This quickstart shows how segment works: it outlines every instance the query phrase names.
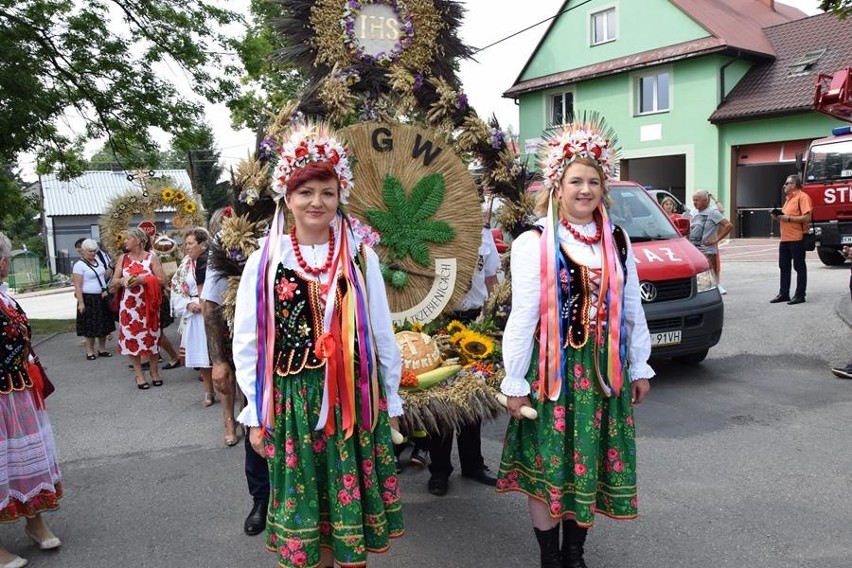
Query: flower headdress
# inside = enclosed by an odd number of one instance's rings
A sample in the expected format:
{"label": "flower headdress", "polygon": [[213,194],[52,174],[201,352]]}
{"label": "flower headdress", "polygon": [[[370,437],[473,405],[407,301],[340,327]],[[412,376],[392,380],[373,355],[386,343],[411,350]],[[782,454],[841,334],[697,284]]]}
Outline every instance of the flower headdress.
{"label": "flower headdress", "polygon": [[346,204],[353,185],[348,149],[336,136],[333,130],[323,122],[307,122],[294,125],[288,136],[275,150],[278,160],[273,172],[272,189],[279,199],[287,193],[287,182],[295,171],[312,162],[327,162],[333,165],[340,182],[340,202]]}
{"label": "flower headdress", "polygon": [[602,118],[596,113],[588,113],[579,121],[573,122],[550,134],[539,148],[539,156],[545,189],[551,190],[559,184],[565,168],[577,158],[582,157],[596,162],[602,169],[608,181],[615,179],[620,157],[620,152],[614,132],[606,126]]}

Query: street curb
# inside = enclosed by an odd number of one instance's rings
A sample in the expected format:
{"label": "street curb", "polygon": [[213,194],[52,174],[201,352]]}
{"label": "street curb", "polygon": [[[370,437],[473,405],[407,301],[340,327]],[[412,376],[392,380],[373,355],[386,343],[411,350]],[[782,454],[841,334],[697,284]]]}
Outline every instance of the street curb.
{"label": "street curb", "polygon": [[11,295],[12,298],[28,298],[63,293],[75,290],[74,289],[74,285],[66,286],[58,288],[52,288],[45,290],[29,292],[24,293]]}
{"label": "street curb", "polygon": [[37,347],[55,337],[62,334],[60,332],[56,332],[50,334],[45,337],[39,339],[33,343],[33,347]]}

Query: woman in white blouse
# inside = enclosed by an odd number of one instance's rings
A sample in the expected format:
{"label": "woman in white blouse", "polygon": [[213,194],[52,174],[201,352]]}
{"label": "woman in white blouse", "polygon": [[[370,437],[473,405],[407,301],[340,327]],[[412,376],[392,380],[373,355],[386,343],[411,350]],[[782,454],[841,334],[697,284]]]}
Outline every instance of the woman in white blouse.
{"label": "woman in white blouse", "polygon": [[294,134],[297,144],[279,148],[278,190],[296,222],[288,234],[282,234],[283,217],[278,214],[265,244],[248,258],[237,293],[233,346],[236,379],[248,402],[237,420],[249,427],[251,446],[270,461],[270,493],[267,528],[267,547],[277,554],[280,566],[366,565],[367,552],[383,552],[403,532],[401,506],[389,425],[403,412],[398,390],[402,362],[392,331],[390,313],[378,258],[371,249],[356,244],[339,207],[351,187],[344,150],[337,143],[308,128]]}
{"label": "woman in white blouse", "polygon": [[[107,303],[108,283],[106,272],[110,269],[97,257],[98,243],[91,239],[84,239],[80,245],[81,259],[74,264],[72,271],[72,277],[77,305],[76,327],[77,335],[85,338],[86,360],[94,360],[98,357],[111,357],[112,355],[106,348],[107,336],[115,331],[114,320]],[[95,338],[98,342],[95,352]]]}
{"label": "woman in white blouse", "polygon": [[[498,492],[518,491],[527,494],[530,515],[540,550],[542,567],[584,568],[583,549],[587,528],[593,525],[595,512],[621,520],[636,517],[635,433],[632,406],[646,398],[654,371],[646,364],[650,353],[650,339],[640,299],[637,272],[626,233],[610,223],[603,203],[607,194],[606,181],[616,161],[610,139],[600,135],[600,127],[588,123],[571,125],[545,144],[542,166],[546,187],[538,207],[549,210],[536,229],[526,232],[513,242],[511,254],[512,308],[502,342],[506,376],[501,385],[511,415],[497,485]],[[532,406],[538,413],[537,419],[523,419],[522,406]],[[560,520],[563,527],[562,547],[559,538]]]}

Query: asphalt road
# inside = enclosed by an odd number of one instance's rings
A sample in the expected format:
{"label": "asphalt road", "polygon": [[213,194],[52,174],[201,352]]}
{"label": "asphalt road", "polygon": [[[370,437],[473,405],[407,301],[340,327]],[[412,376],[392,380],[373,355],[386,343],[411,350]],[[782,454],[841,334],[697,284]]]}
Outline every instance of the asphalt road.
{"label": "asphalt road", "polygon": [[[808,303],[796,306],[767,303],[778,290],[773,246],[759,254],[723,253],[726,313],[726,328],[721,342],[698,368],[658,361],[649,399],[637,409],[641,518],[629,523],[601,518],[589,537],[586,557],[590,568],[629,566],[633,568],[848,568],[852,563],[852,442],[852,381],[834,379],[827,367],[850,359],[848,268],[826,268],[810,260]],[[74,334],[36,338],[58,391],[48,402],[59,449],[66,490],[61,509],[47,518],[65,545],[55,554],[39,552],[25,540],[22,524],[0,526],[0,539],[7,548],[31,559],[33,566],[72,568],[141,567],[151,568],[275,566],[274,558],[263,550],[261,538],[242,535],[242,521],[250,506],[242,473],[243,446],[223,447],[220,405],[201,408],[202,388],[191,370],[162,371],[166,386],[138,392],[123,358],[86,361]],[[375,556],[370,566],[436,568],[471,566],[537,567],[537,550],[522,497],[495,495],[492,489],[453,475],[449,495],[438,499],[426,493],[427,472],[411,467],[402,473],[407,532],[385,555]],[[497,468],[505,419],[483,427],[483,451],[488,465]]]}

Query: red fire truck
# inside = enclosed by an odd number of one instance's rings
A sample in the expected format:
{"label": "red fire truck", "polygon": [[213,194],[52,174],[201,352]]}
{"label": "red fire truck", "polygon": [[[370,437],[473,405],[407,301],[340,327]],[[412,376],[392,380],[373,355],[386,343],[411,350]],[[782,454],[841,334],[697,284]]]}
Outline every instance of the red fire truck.
{"label": "red fire truck", "polygon": [[833,129],[832,136],[815,140],[810,144],[803,168],[803,189],[810,196],[813,205],[812,224],[820,260],[827,265],[839,265],[846,261],[841,252],[843,245],[852,245],[852,68],[847,68],[830,75],[822,74],[818,76],[814,104],[814,110],[851,124]]}

